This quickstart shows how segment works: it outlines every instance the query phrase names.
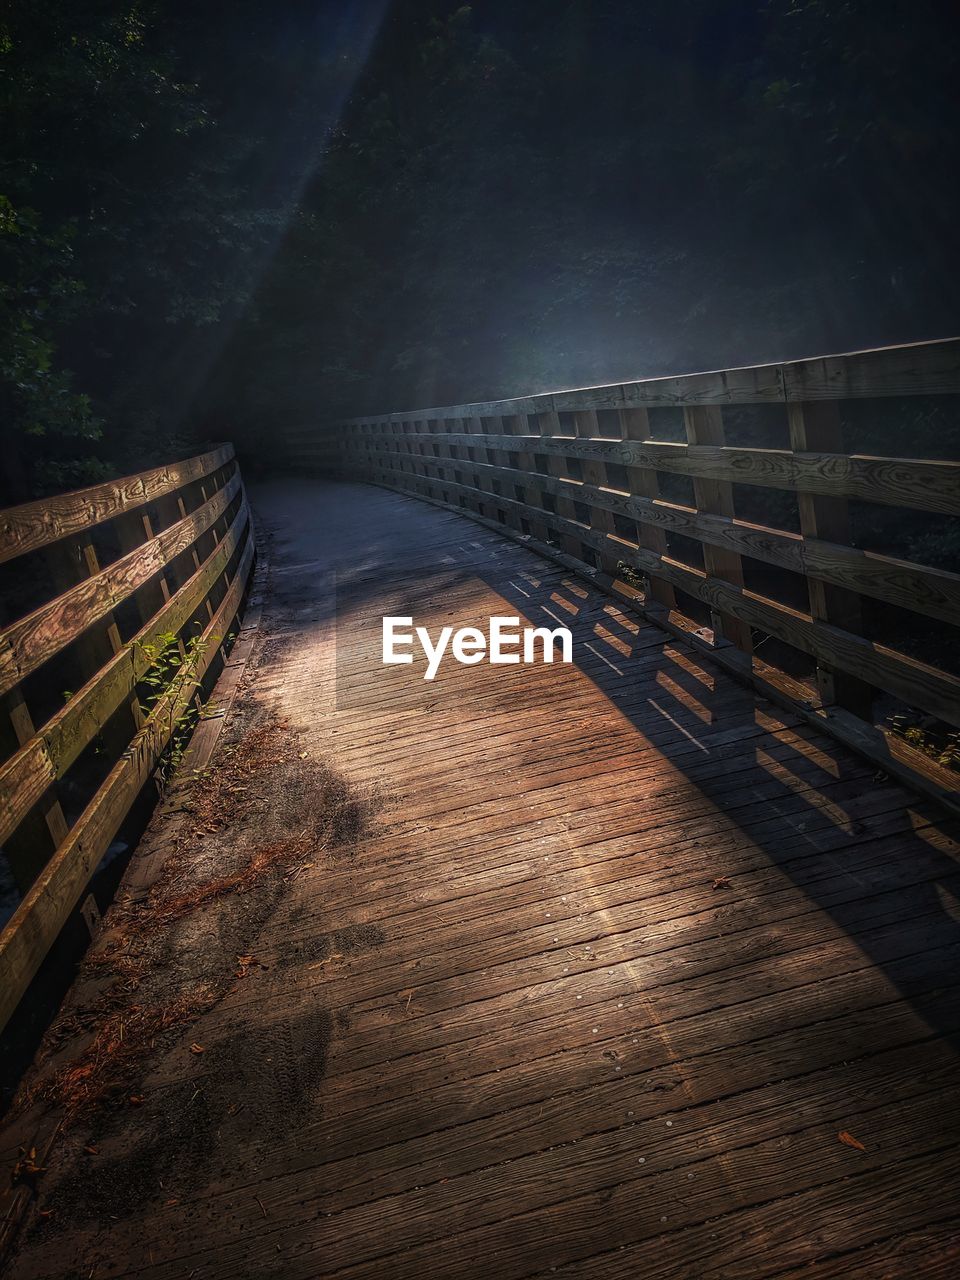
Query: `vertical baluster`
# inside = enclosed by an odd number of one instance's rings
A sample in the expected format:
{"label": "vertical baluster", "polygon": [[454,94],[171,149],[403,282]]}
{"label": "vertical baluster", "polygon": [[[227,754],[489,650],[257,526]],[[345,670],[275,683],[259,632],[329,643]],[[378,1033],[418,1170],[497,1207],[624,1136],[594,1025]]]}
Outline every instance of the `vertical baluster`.
{"label": "vertical baluster", "polygon": [[[67,836],[68,826],[54,786],[48,789],[35,808],[4,843],[4,851],[18,889],[23,893],[28,890],[53,853]],[[0,719],[0,749],[4,758],[8,758],[34,736],[35,726],[21,689],[18,685],[3,695]]]}
{"label": "vertical baluster", "polygon": [[[537,482],[537,472],[534,454],[529,448],[519,449],[517,456],[517,469],[525,474],[520,486],[522,490],[522,497],[515,492],[511,495],[535,510],[543,510],[542,492]],[[549,532],[543,523],[531,515],[523,518],[527,520],[531,535],[541,540],[546,540],[549,536]],[[542,434],[541,418],[545,415],[535,412],[527,417],[526,435],[535,437]]]}
{"label": "vertical baluster", "polygon": [[[627,481],[630,494],[653,500],[660,498],[658,475],[654,469],[642,466],[627,466]],[[640,442],[649,439],[650,432],[648,411],[642,407],[622,408],[620,415],[624,440]],[[638,546],[661,557],[669,555],[666,536],[662,530],[652,525],[638,522],[637,527]],[[649,599],[671,611],[678,608],[673,585],[651,574],[649,580],[650,587]]]}
{"label": "vertical baluster", "polygon": [[[85,630],[72,646],[72,667],[75,686],[79,687],[95,674],[121,650],[124,645],[112,610]],[[53,579],[61,591],[99,573],[101,565],[89,531],[78,536],[53,545],[48,552]],[[119,757],[127,747],[134,733],[141,727],[143,719],[138,699],[133,697],[128,701],[131,723],[128,727],[115,719],[103,728],[103,741],[112,756]]]}
{"label": "vertical baluster", "polygon": [[[685,407],[684,420],[689,445],[723,446],[724,442],[722,411],[718,405]],[[733,489],[731,482],[697,477],[693,481],[695,504],[698,511],[734,517]],[[744,586],[741,558],[736,552],[703,544],[704,563],[707,574],[739,587]],[[711,618],[715,641],[726,640],[745,652],[752,652],[752,639],[749,625],[712,607]]]}
{"label": "vertical baluster", "polygon": [[[834,401],[788,403],[788,422],[792,449],[797,452],[843,452],[843,442],[838,403]],[[800,492],[797,497],[802,536],[845,545],[850,545],[849,507],[846,498],[816,495]],[[851,590],[806,577],[811,613],[814,618],[857,634],[864,633],[860,595]],[[816,675],[818,687],[824,705],[836,704],[869,720],[872,716],[873,690],[868,684],[845,672],[818,663]]]}
{"label": "vertical baluster", "polygon": [[[573,534],[560,534],[551,529],[549,537],[554,542],[558,542],[563,551],[577,559],[583,559],[583,547],[581,541]],[[554,478],[562,479],[568,475],[568,459],[563,455],[551,452],[546,454],[547,473]],[[573,500],[566,497],[551,495],[553,508],[558,517],[575,522],[576,514]],[[560,425],[559,415],[554,409],[541,416],[542,430],[543,436],[556,437],[560,435]],[[549,510],[551,505],[544,501],[545,508]]]}
{"label": "vertical baluster", "polygon": [[[583,482],[598,487],[607,487],[607,466],[601,459],[585,458],[580,461]],[[588,409],[575,412],[576,433],[579,438],[597,438],[599,434],[597,410]],[[589,514],[591,529],[603,534],[615,533],[615,522],[612,512],[591,505]],[[589,564],[595,555],[602,569],[611,576],[616,576],[618,557],[614,552],[598,552],[584,546],[582,557]]]}

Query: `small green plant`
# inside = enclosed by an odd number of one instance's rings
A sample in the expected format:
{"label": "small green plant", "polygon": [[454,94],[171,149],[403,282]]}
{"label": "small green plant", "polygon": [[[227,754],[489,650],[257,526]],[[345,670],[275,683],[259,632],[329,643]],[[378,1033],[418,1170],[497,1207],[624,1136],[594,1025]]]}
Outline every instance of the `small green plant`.
{"label": "small green plant", "polygon": [[167,743],[155,773],[155,782],[162,793],[182,762],[190,737],[203,712],[203,706],[199,694],[201,665],[210,646],[220,643],[222,637],[205,638],[198,633],[184,643],[176,633],[161,633],[152,642],[133,642],[146,663],[146,670],[140,681],[146,692],[138,705],[145,721],[162,709],[167,718],[164,727]]}
{"label": "small green plant", "polygon": [[960,731],[936,730],[924,727],[905,714],[899,714],[892,717],[889,722],[892,732],[913,747],[932,759],[939,765],[960,772]]}
{"label": "small green plant", "polygon": [[618,576],[645,594],[649,593],[649,581],[646,575],[624,561],[618,561],[616,566]]}

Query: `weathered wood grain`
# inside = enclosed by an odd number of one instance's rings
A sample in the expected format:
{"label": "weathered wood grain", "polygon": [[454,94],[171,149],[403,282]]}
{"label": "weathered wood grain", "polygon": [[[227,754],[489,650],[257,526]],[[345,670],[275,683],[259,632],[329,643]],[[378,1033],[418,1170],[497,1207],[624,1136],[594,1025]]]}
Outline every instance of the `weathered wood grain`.
{"label": "weathered wood grain", "polygon": [[215,471],[229,462],[234,456],[232,446],[224,445],[206,455],[171,464],[121,479],[3,510],[0,514],[0,562],[33,551],[149,503]]}
{"label": "weathered wood grain", "polygon": [[[797,712],[808,722],[822,728],[854,751],[873,761],[878,767],[923,793],[934,797],[953,812],[960,812],[960,794],[955,771],[938,763],[883,726],[871,725],[837,707],[822,707],[811,701],[808,687],[754,657],[751,662],[734,649],[715,648],[710,640],[700,636],[691,620],[682,614],[645,606],[639,594],[621,581],[606,583],[598,576],[598,586],[629,602],[642,614],[702,652],[708,651],[711,659],[718,666],[776,703]],[[566,566],[574,574],[583,572],[583,563],[565,555],[549,542],[529,540],[539,553]],[[409,493],[408,485],[399,483],[400,477],[390,471],[370,467],[369,473],[380,484],[399,493]],[[459,514],[459,509],[451,503],[422,494],[427,500]],[[500,532],[490,521],[477,515],[477,520]],[[649,561],[643,561],[644,571],[649,572]]]}
{"label": "weathered wood grain", "polygon": [[[956,724],[959,710],[955,677],[864,638],[858,605],[861,594],[956,626],[960,619],[960,575],[851,547],[846,499],[957,516],[960,511],[960,462],[857,456],[843,452],[837,404],[844,399],[956,394],[960,338],[809,360],[567,392],[404,415],[402,443],[397,437],[399,414],[340,424],[341,465],[438,502],[448,502],[557,545],[563,554],[615,576],[620,561],[643,574],[650,604],[675,609],[677,587],[712,610],[714,642],[727,630],[741,649],[749,649],[750,628],[758,628],[815,657],[820,702],[872,719],[872,686]],[[791,449],[730,448],[723,444],[722,407],[738,403],[782,403],[791,437]],[[810,589],[810,619],[744,591],[739,557],[744,555],[803,575]],[[802,535],[735,520],[732,485],[756,485],[797,493]],[[677,445],[649,439],[646,408],[669,405],[684,409],[689,444]],[[697,510],[658,500],[657,472],[688,476],[694,486]],[[701,541],[707,577],[668,557],[666,534]],[[623,439],[601,438],[598,411],[620,416]],[[900,766],[902,750],[876,730],[869,747],[875,757],[887,750]],[[626,468],[630,493],[611,492],[606,467]],[[472,475],[445,462],[479,439],[484,449],[468,447]],[[736,588],[736,613],[724,612],[722,581]],[[414,449],[435,459],[435,466],[410,466]],[[911,772],[925,786],[930,767],[918,758]],[[559,428],[560,414],[577,425],[575,433]],[[522,434],[525,419],[539,426],[539,435]],[[855,740],[854,725],[845,722],[846,741]],[[477,488],[490,497],[477,503]]]}
{"label": "weathered wood grain", "polygon": [[[649,468],[632,467],[627,469],[628,489],[628,507],[622,513],[638,520],[638,539],[641,547],[659,556],[667,554],[667,541],[664,528],[648,516],[659,510],[660,488],[656,471]],[[644,440],[650,436],[649,419],[646,409],[641,407],[628,407],[620,411],[623,438],[630,440]],[[651,579],[650,594],[651,600],[669,610],[677,608],[676,595],[671,585],[656,577]],[[648,514],[644,519],[640,512]]]}
{"label": "weathered wood grain", "polygon": [[[629,441],[526,437],[485,436],[482,441],[489,448],[520,448],[544,453],[645,468],[707,480],[725,481],[827,496],[853,498],[889,505],[954,515],[960,514],[960,462],[862,456],[820,452],[795,453],[791,450],[674,444],[658,441]],[[375,443],[396,452],[396,442],[385,436]],[[468,437],[461,434],[448,434],[451,443],[467,443]],[[349,435],[345,446],[348,451],[358,446]],[[430,439],[419,435],[412,439]]]}
{"label": "weathered wood grain", "polygon": [[[676,533],[759,560],[766,563],[956,625],[960,625],[960,574],[867,551],[820,537],[798,534],[743,520],[703,512],[662,499],[658,495],[620,492],[579,481],[477,462],[471,464],[474,471],[502,479],[507,497],[512,493],[511,486],[528,487],[527,506],[532,506],[535,493],[545,492],[633,519],[652,534]],[[640,546],[665,555],[666,543],[641,540]],[[655,478],[656,473],[637,468],[633,474]]]}
{"label": "weathered wood grain", "polygon": [[[21,894],[29,887],[40,864],[65,837],[67,825],[61,804],[52,785],[54,780],[41,766],[36,790],[29,803],[24,807],[19,819],[0,839],[13,878]],[[34,737],[35,725],[20,688],[14,688],[0,700],[0,727],[5,753],[20,752]],[[4,789],[0,772],[0,805],[4,799]]]}
{"label": "weathered wood grain", "polygon": [[[724,431],[721,409],[717,406],[688,406],[683,410],[686,435],[690,446],[708,446],[722,448],[724,444]],[[693,479],[694,501],[697,511],[718,515],[732,521],[735,516],[733,488],[730,482],[698,476]],[[708,576],[727,582],[741,591],[744,586],[742,562],[737,552],[708,543],[703,546],[703,566]],[[750,624],[714,607],[711,611],[711,622],[716,642],[728,641],[744,652],[751,652],[753,647]]]}
{"label": "weathered wood grain", "polygon": [[[779,638],[826,663],[859,676],[913,705],[934,713],[950,723],[960,725],[960,679],[903,654],[827,624],[820,623],[808,615],[687,566],[592,531],[559,516],[544,512],[538,518],[559,535],[574,534],[580,541],[601,551],[612,551],[644,573],[653,573],[721,612]],[[509,498],[497,500],[504,507],[523,507]],[[451,490],[469,492],[467,487],[447,483]],[[382,472],[380,478],[389,481],[391,472]]]}
{"label": "weathered wood grain", "polygon": [[[26,1236],[10,1280],[51,1280],[64,1271],[163,1280],[190,1275],[395,1276],[709,1275],[711,1269],[756,1280],[828,1262],[839,1232],[847,1252],[930,1230],[932,1243],[910,1252],[916,1274],[943,1252],[936,1226],[950,1209],[957,1139],[953,1038],[960,1024],[956,966],[957,828],[802,721],[799,710],[780,714],[728,677],[696,635],[668,636],[596,586],[602,579],[508,541],[495,513],[557,522],[559,515],[521,502],[493,469],[482,492],[465,484],[484,517],[455,515],[450,470],[470,471],[469,459],[413,452],[382,481],[434,490],[434,505],[371,486],[271,485],[258,507],[277,538],[252,676],[240,690],[237,729],[276,716],[308,759],[383,803],[347,855],[319,847],[287,880],[207,901],[176,927],[178,974],[199,981],[230,919],[250,919],[258,965],[199,1020],[159,1041],[143,1066],[143,1105],[111,1111],[109,1136],[74,1164],[68,1142],[49,1156],[44,1195],[77,1171],[103,1197],[185,1110],[196,1160],[179,1158],[130,1205],[52,1221]],[[574,629],[576,663],[568,668],[445,667],[430,686],[409,671],[383,672],[378,649],[379,617],[405,603],[429,627],[514,611],[530,620],[551,609]],[[219,869],[207,836],[183,872],[193,884]],[[260,805],[229,829],[225,838],[256,849]],[[162,859],[166,832],[158,825],[143,854]],[[842,1128],[864,1141],[865,1153],[837,1141]],[[610,536],[574,521],[577,540]],[[90,1008],[87,980],[69,1007]]]}
{"label": "weathered wood grain", "polygon": [[199,569],[117,655],[78,690],[62,709],[26,740],[21,749],[0,767],[0,841],[7,839],[52,782],[62,777],[124,700],[134,692],[137,683],[150,666],[150,652],[156,648],[162,636],[179,631],[197,611],[223,573],[231,557],[242,544],[249,524],[249,513],[245,505],[237,511],[228,533]]}
{"label": "weathered wood grain", "polygon": [[198,538],[218,521],[241,488],[238,472],[201,507],[104,569],[99,570],[25,617],[6,627],[0,635],[0,693],[7,691],[80,636],[166,567],[174,557],[191,548]]}
{"label": "weathered wood grain", "polygon": [[350,425],[374,430],[412,417],[431,420],[604,408],[777,403],[818,399],[867,398],[960,392],[960,338],[946,339],[789,362],[567,390],[466,405],[394,413],[350,420]]}
{"label": "weathered wood grain", "polygon": [[[192,681],[175,681],[157,700],[143,726],[67,836],[42,871],[0,935],[0,1026],[8,1020],[110,843],[127,811],[154,769],[175,728],[178,715],[194,697],[195,687]],[[254,554],[253,539],[248,539],[232,582],[212,619],[204,630],[193,677],[200,680],[217,653],[217,644],[210,641],[224,634],[240,605]]]}
{"label": "weathered wood grain", "polygon": [[[207,455],[0,514],[0,539],[6,558],[45,547],[64,591],[0,632],[0,694],[21,699],[20,682],[69,645],[74,645],[79,690],[38,730],[28,715],[13,750],[0,766],[0,835],[16,862],[24,898],[0,936],[0,1024],[5,1023],[54,940],[172,733],[183,698],[196,700],[196,683],[181,691],[175,675],[148,717],[136,697],[137,684],[155,661],[155,650],[200,612],[206,617],[208,639],[216,619],[229,624],[243,596],[254,551],[249,516],[236,466],[223,473],[234,457],[231,446],[224,446]],[[68,826],[56,801],[56,788],[95,736],[101,736],[114,767],[78,819]],[[124,555],[102,569],[89,529],[114,518]],[[113,609],[134,595],[144,626],[124,645]],[[164,496],[174,504],[180,518],[155,536],[146,504]],[[164,570],[189,551],[195,571],[173,594]],[[60,817],[52,827],[52,851],[42,848],[31,834],[38,813]],[[32,848],[30,865],[20,869],[20,843]],[[126,703],[132,712],[127,724],[113,714]],[[200,658],[201,677],[218,648]],[[239,556],[232,579],[227,573]]]}

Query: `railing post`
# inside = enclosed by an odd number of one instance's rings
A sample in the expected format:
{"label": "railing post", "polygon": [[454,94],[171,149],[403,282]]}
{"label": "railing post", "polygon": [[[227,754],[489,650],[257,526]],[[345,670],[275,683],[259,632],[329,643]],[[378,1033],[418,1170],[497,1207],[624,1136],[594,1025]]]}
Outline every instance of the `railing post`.
{"label": "railing post", "polygon": [[[827,400],[787,403],[791,448],[796,452],[816,452],[839,453],[843,451],[842,432],[838,402]],[[850,543],[849,512],[847,499],[799,492],[797,496],[802,537],[846,545]],[[856,592],[805,575],[812,617],[856,634],[863,634],[861,599]],[[873,690],[870,685],[849,674],[818,663],[816,674],[818,688],[823,705],[838,705],[868,720],[872,719]]]}
{"label": "railing post", "polygon": [[[387,465],[393,484],[402,489],[406,489],[424,496],[430,496],[431,468],[435,463],[437,454],[429,419],[411,420],[412,433],[432,436],[429,440],[414,442],[398,437]],[[416,470],[419,456],[421,471]]]}
{"label": "railing post", "polygon": [[[394,474],[394,481],[401,487],[426,496],[435,497],[433,470],[438,466],[439,452],[432,419],[422,419],[412,423],[414,432],[430,436],[429,440],[417,443],[400,439],[398,443],[391,469]],[[418,473],[416,460],[419,455],[421,471]]]}
{"label": "railing post", "polygon": [[478,514],[489,518],[486,508],[489,504],[484,501],[488,496],[492,496],[493,484],[492,480],[486,480],[483,472],[475,470],[476,462],[487,463],[489,450],[485,442],[486,435],[503,433],[503,417],[498,415],[486,419],[476,416],[470,418],[479,437],[477,445],[473,447],[473,452],[482,451],[484,457],[470,459],[472,486],[477,493],[476,504]]}
{"label": "railing post", "polygon": [[[575,521],[576,514],[572,499],[551,495],[549,499],[543,501],[544,509],[551,510],[550,502],[555,514],[566,520]],[[573,534],[561,534],[551,529],[549,536],[550,541],[558,540],[562,550],[572,557],[579,559],[583,559],[582,544]],[[566,456],[550,452],[544,455],[546,459],[547,474],[554,478],[561,479],[566,477],[568,469]],[[560,433],[559,414],[553,409],[541,415],[541,434],[545,437],[557,437]]]}
{"label": "railing post", "polygon": [[[534,454],[531,450],[520,450],[517,455],[518,469],[526,475],[522,486],[525,504],[535,509],[543,510],[542,493],[537,483],[537,472]],[[542,433],[541,420],[542,414],[538,412],[527,416],[527,435],[539,437]],[[532,517],[529,521],[531,535],[545,542],[550,535],[546,526]]]}
{"label": "railing post", "polygon": [[[116,520],[115,525],[121,550],[125,554],[135,550],[155,537],[151,516],[145,510],[122,515]],[[156,614],[170,598],[170,589],[165,571],[160,573],[156,578],[137,589],[134,596],[140,621],[146,622]]]}
{"label": "railing post", "polygon": [[[191,556],[195,572],[199,570],[201,564],[199,543],[195,542],[191,548]],[[209,596],[205,601],[205,607],[208,622],[213,616],[213,608]],[[181,514],[181,518],[186,518],[187,512],[182,497],[178,497],[178,504]],[[205,486],[201,483],[199,487],[202,504],[207,502],[207,491]],[[209,536],[209,532],[205,537]]]}
{"label": "railing post", "polygon": [[[683,411],[686,434],[689,445],[722,447],[724,443],[722,409],[716,405],[686,406]],[[735,515],[732,484],[728,481],[696,477],[693,482],[695,503],[698,511],[723,515],[731,518]],[[703,544],[704,563],[707,574],[739,587],[744,585],[741,559],[737,552]],[[748,654],[752,651],[751,631],[749,625],[711,606],[711,619],[715,642],[726,640]]]}
{"label": "railing post", "polygon": [[[606,465],[600,460],[583,458],[581,462],[581,471],[583,482],[597,487],[607,487]],[[596,438],[599,434],[598,416],[596,410],[590,409],[575,412],[575,419],[577,436],[581,438]],[[590,505],[590,527],[603,535],[615,532],[615,522],[612,512]],[[617,556],[612,553],[598,552],[590,548],[591,553],[596,557],[602,570],[611,576],[616,577]],[[581,556],[585,559],[590,559],[585,555]]]}
{"label": "railing post", "polygon": [[[68,834],[68,826],[53,784],[44,794],[32,812],[4,842],[4,851],[16,884],[21,893],[26,893],[51,856]],[[3,696],[0,724],[0,746],[4,759],[31,740],[35,732],[33,720],[20,687],[16,686]]]}
{"label": "railing post", "polygon": [[445,417],[437,420],[438,424],[438,438],[434,445],[435,475],[430,478],[432,482],[430,488],[431,496],[442,501],[442,486],[449,473],[448,469],[452,466],[453,461],[451,445],[445,438],[449,430],[448,421]]}
{"label": "railing post", "polygon": [[[404,439],[409,425],[412,430],[418,430],[420,423],[403,421],[398,423],[388,422],[386,432],[381,436],[371,428],[366,447],[368,455],[367,464],[374,476],[385,471],[393,482],[401,487],[418,488],[415,457],[425,458],[427,454],[427,445],[423,443],[414,444]],[[420,462],[425,477],[427,473],[426,462]],[[405,481],[406,473],[414,478]],[[379,438],[381,445],[376,443]]]}
{"label": "railing post", "polygon": [[[124,647],[112,610],[88,628],[75,643],[75,678],[79,687],[95,674]],[[99,559],[90,534],[85,533],[80,536],[54,545],[48,553],[54,581],[64,590],[100,572]],[[128,703],[132,723],[128,730],[114,721],[102,727],[103,738],[114,756],[121,755],[144,721],[138,698],[134,695]]]}
{"label": "railing post", "polygon": [[[653,500],[661,497],[657,472],[650,467],[632,466],[627,468],[628,488],[632,495]],[[643,441],[649,438],[650,432],[648,410],[642,407],[631,407],[620,410],[623,438],[628,441]],[[668,555],[666,535],[661,529],[637,521],[638,546],[662,557]],[[653,601],[669,610],[674,610],[678,607],[673,585],[650,574],[650,596]]]}
{"label": "railing post", "polygon": [[[528,416],[524,413],[512,415],[510,435],[521,436],[528,433]],[[507,526],[517,532],[522,532],[521,514],[507,507],[504,511],[504,519]],[[502,496],[508,499],[515,500],[517,496],[509,482],[502,477],[498,477],[498,485]],[[506,469],[511,469],[511,457],[516,457],[517,453],[513,450],[507,451],[503,450],[498,452],[498,465]]]}

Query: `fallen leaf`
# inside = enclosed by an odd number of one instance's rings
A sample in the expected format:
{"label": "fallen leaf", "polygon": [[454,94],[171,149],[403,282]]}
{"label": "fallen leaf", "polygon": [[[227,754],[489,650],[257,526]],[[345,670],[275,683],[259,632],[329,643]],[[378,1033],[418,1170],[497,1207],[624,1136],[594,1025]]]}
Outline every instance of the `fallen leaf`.
{"label": "fallen leaf", "polygon": [[19,1157],[12,1171],[11,1177],[13,1186],[24,1184],[35,1188],[37,1178],[46,1172],[45,1167],[36,1164],[36,1148],[32,1147],[27,1151],[21,1147]]}
{"label": "fallen leaf", "polygon": [[238,955],[237,960],[238,968],[235,976],[238,978],[245,978],[252,967],[256,967],[262,970],[267,970],[268,966],[257,960],[255,956],[251,955]]}
{"label": "fallen leaf", "polygon": [[205,1051],[205,1047],[195,1042],[190,1045],[190,1052],[195,1055],[202,1055]]}
{"label": "fallen leaf", "polygon": [[839,1131],[838,1138],[841,1143],[857,1150],[865,1152],[866,1148],[857,1138],[847,1131]]}
{"label": "fallen leaf", "polygon": [[143,1095],[129,1095],[128,1101],[131,1106],[141,1106],[145,1100]]}

